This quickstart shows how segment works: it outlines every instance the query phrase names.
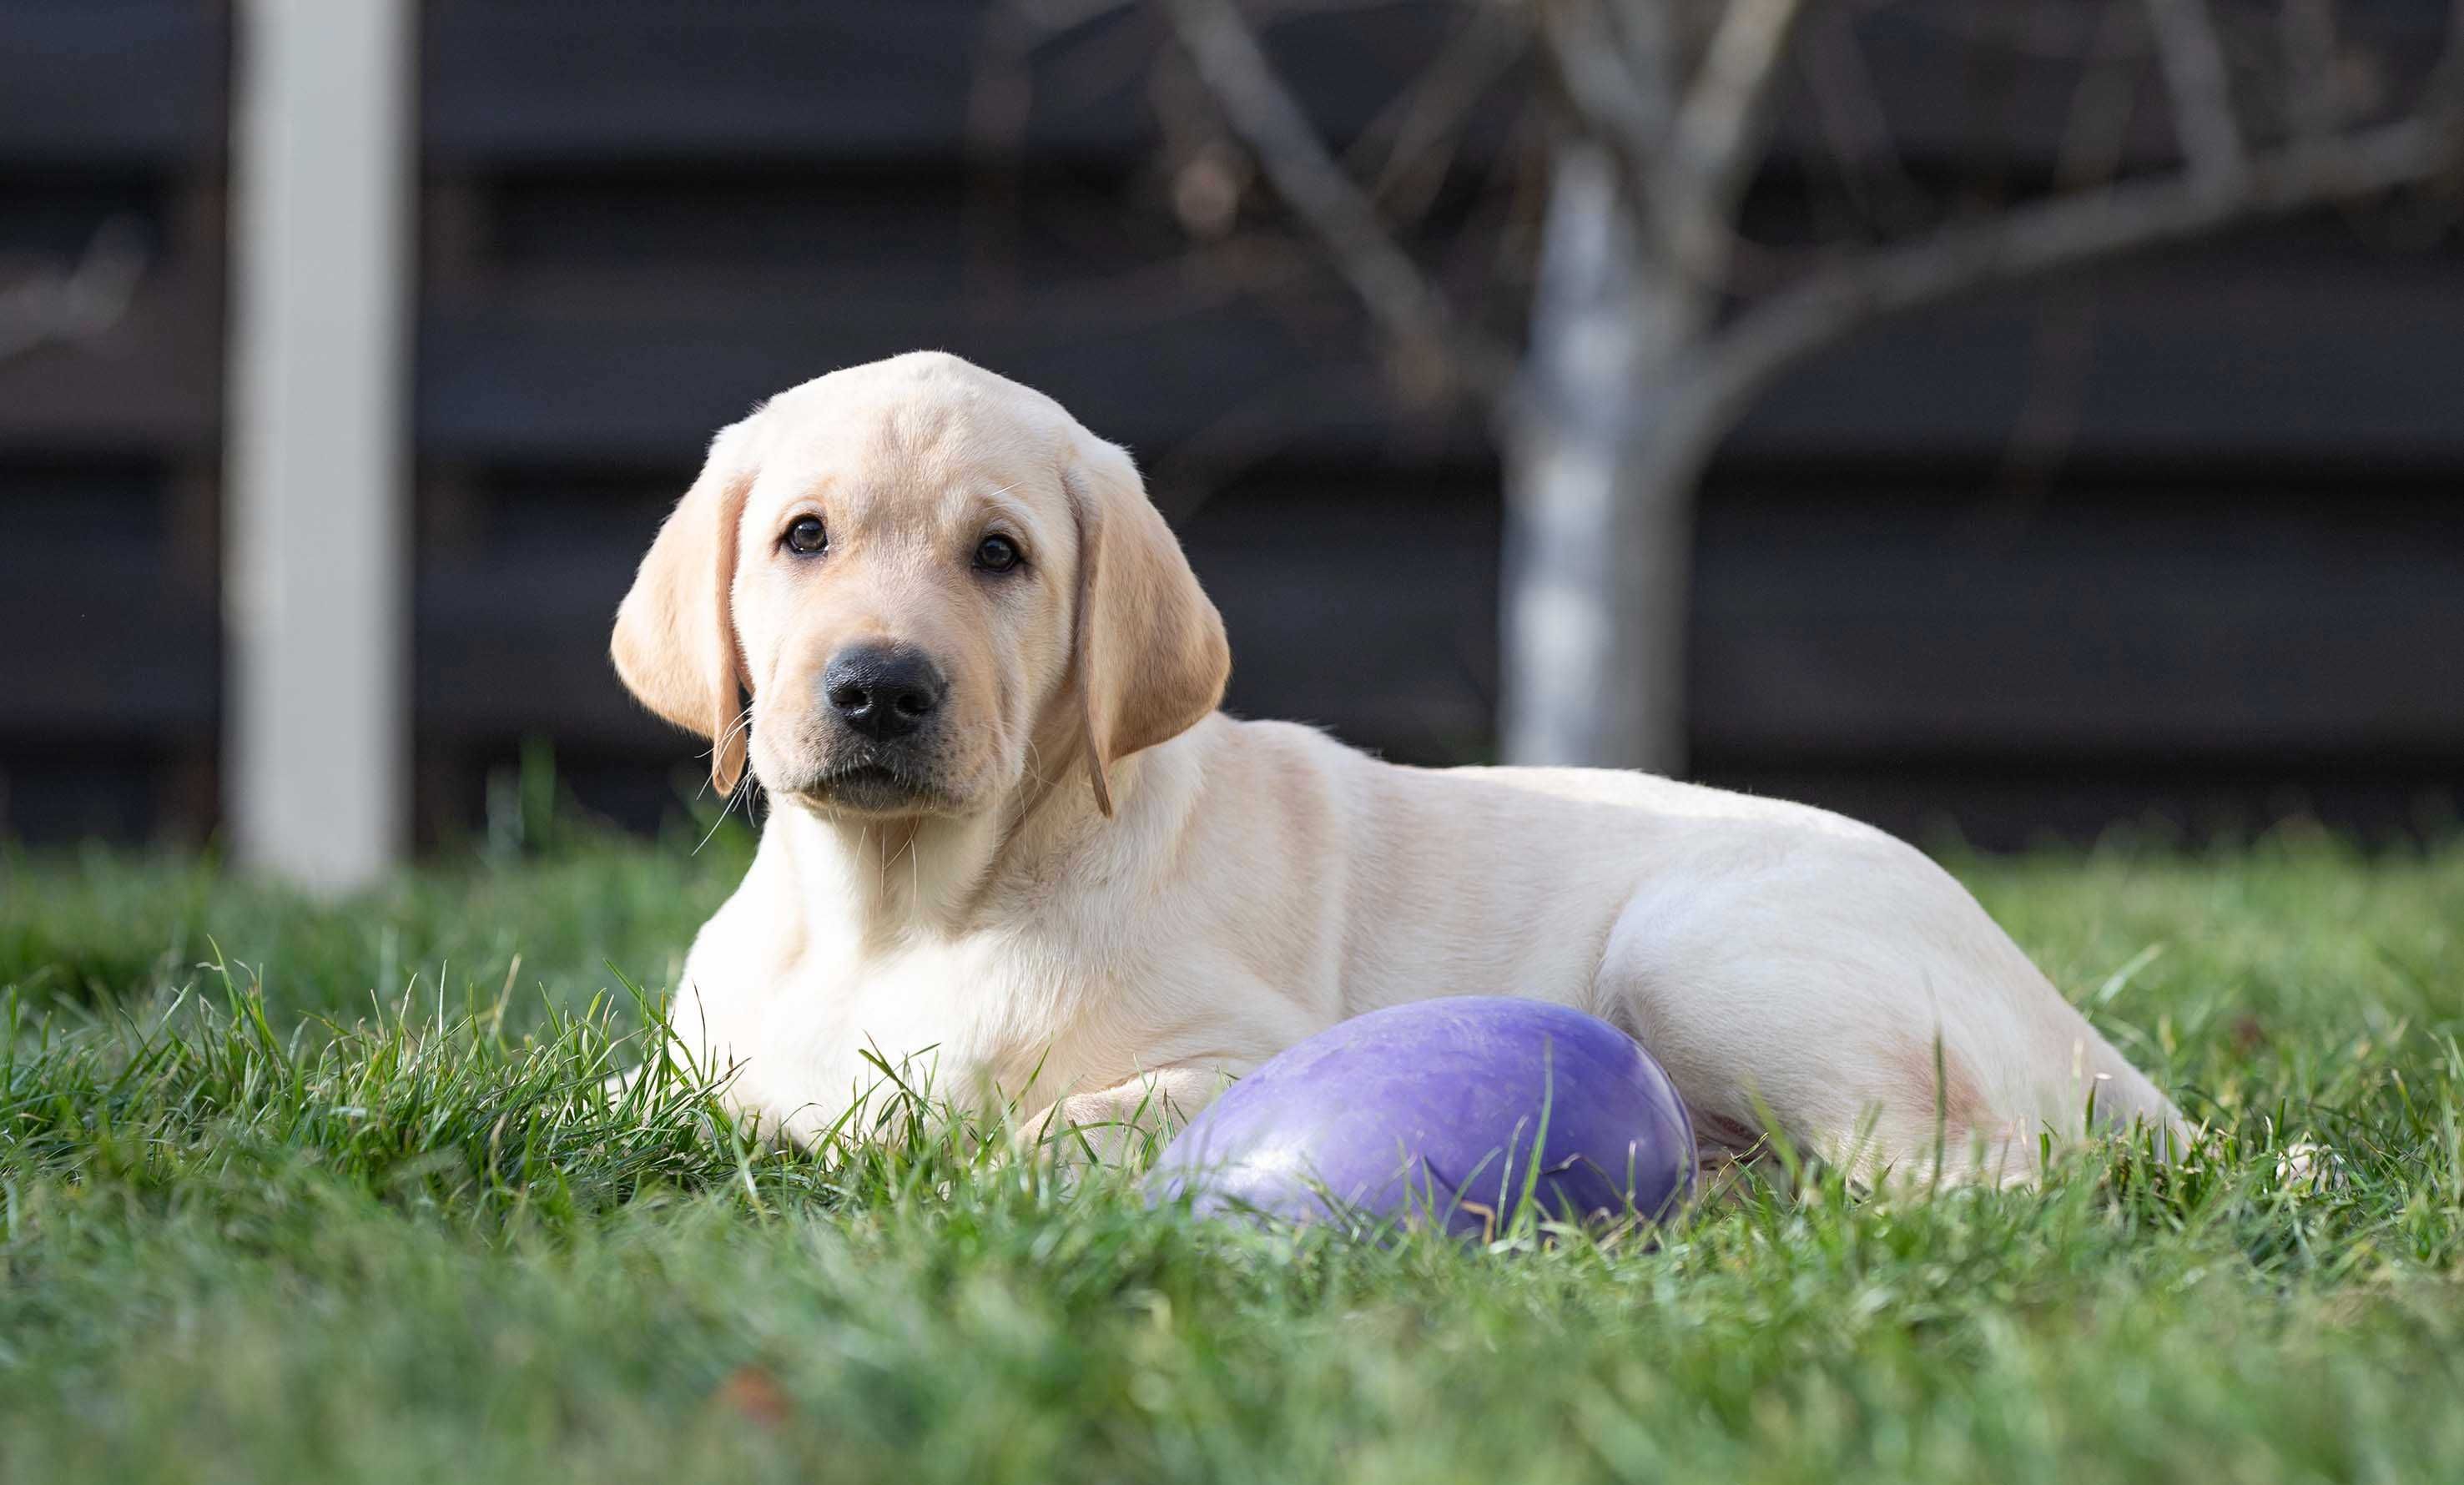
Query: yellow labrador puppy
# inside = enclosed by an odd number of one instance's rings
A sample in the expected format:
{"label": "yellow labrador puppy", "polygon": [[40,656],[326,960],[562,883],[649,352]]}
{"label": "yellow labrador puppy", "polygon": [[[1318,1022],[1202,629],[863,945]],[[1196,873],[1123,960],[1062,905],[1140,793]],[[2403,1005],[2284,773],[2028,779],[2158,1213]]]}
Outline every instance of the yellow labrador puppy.
{"label": "yellow labrador puppy", "polygon": [[773,803],[752,870],[693,943],[673,1010],[678,1036],[733,1077],[729,1097],[767,1125],[810,1141],[875,1080],[868,1052],[1021,1103],[1030,1118],[1098,1125],[1167,1105],[1185,1117],[1259,1060],[1348,1016],[1412,998],[1473,993],[1535,996],[1590,1011],[1632,1032],[1667,1066],[1712,1157],[1752,1147],[1769,1121],[1803,1150],[1911,1169],[1940,1148],[2024,1174],[2043,1128],[2074,1137],[2091,1102],[2101,1120],[2173,1124],[2169,1103],[2088,1025],[1951,878],[1897,840],[1829,813],[1634,774],[1569,769],[1419,769],[1383,764],[1307,728],[1218,713],[1230,661],[1222,625],[1128,457],[1041,394],[944,354],[920,353],[833,373],[786,392],[715,438],[705,470],[661,530],[616,618],[612,657],[630,690],[665,719],[712,739],[715,787],[734,791],[748,764]]}

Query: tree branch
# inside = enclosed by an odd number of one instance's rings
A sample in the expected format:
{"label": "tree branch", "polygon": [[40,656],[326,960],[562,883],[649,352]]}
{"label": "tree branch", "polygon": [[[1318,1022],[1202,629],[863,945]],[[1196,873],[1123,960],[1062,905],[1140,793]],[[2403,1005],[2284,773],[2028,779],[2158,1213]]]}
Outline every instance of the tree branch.
{"label": "tree branch", "polygon": [[1325,244],[1342,275],[1387,332],[1402,342],[1440,350],[1452,360],[1454,372],[1472,389],[1494,401],[1510,393],[1515,370],[1513,354],[1458,318],[1442,296],[1388,231],[1370,200],[1342,169],[1265,55],[1257,38],[1229,0],[1165,0],[1175,33],[1229,121],[1285,201]]}
{"label": "tree branch", "polygon": [[[1464,136],[1465,116],[1497,80],[1522,58],[1522,33],[1503,7],[1479,5],[1424,73],[1365,129],[1344,164],[1373,178],[1363,194],[1397,217],[1408,220],[1423,212],[1441,186]],[[1381,141],[1385,158],[1375,170],[1369,170],[1369,157]]]}
{"label": "tree branch", "polygon": [[1661,0],[1624,0],[1620,18],[1613,23],[1599,0],[1540,0],[1535,7],[1544,49],[1567,103],[1583,127],[1614,159],[1638,219],[1648,228],[1645,241],[1651,255],[1671,263],[1680,259],[1683,232],[1667,207],[1661,173],[1675,124],[1677,104]]}
{"label": "tree branch", "polygon": [[1660,186],[1681,232],[1682,259],[1703,278],[1714,278],[1737,204],[1759,163],[1762,127],[1791,38],[1805,11],[1800,0],[1731,0],[1677,115],[1670,167]]}
{"label": "tree branch", "polygon": [[1941,302],[1984,286],[2037,276],[2138,251],[2185,241],[2240,223],[2367,196],[2431,179],[2457,166],[2461,155],[2453,106],[2433,106],[2407,120],[2328,141],[2299,142],[2250,159],[2237,190],[2222,195],[2197,177],[2171,174],[2061,194],[1826,269],[1753,306],[1714,335],[1707,351],[1707,371],[1688,390],[1707,406],[1735,412],[1782,371],[1881,316]]}
{"label": "tree branch", "polygon": [[1844,9],[1828,10],[1805,37],[1802,50],[1811,97],[1845,192],[1866,227],[1906,230],[1920,223],[1919,190],[1894,148],[1890,120],[1877,91],[1850,15]]}
{"label": "tree branch", "polygon": [[2109,184],[2121,171],[2137,111],[2135,102],[2145,53],[2137,11],[2119,4],[2108,4],[2080,59],[2080,69],[2055,154],[2053,186],[2064,190]]}
{"label": "tree branch", "polygon": [[2282,0],[2278,21],[2279,44],[2286,76],[2287,116],[2293,134],[2307,137],[2323,136],[2342,122],[2335,75],[2338,42],[2332,0]]}
{"label": "tree branch", "polygon": [[1738,0],[1709,43],[1689,90],[1679,88],[1667,0],[1537,0],[1543,46],[1564,96],[1586,132],[1609,150],[1644,235],[1644,248],[1671,275],[1670,286],[1707,315],[1727,282],[1738,241],[1733,225],[1737,202],[1760,160],[1761,127],[1788,40],[1804,10],[1799,0]]}
{"label": "tree branch", "polygon": [[2192,178],[2217,193],[2233,190],[2248,165],[2247,153],[2233,107],[2224,52],[2204,0],[2146,0],[2175,129]]}
{"label": "tree branch", "polygon": [[1676,49],[1669,0],[1606,0],[1616,43],[1639,87],[1649,91],[1655,99],[1654,106],[1663,119],[1674,118],[1676,103]]}
{"label": "tree branch", "polygon": [[50,343],[78,341],[103,336],[122,318],[147,268],[147,254],[133,226],[116,218],[96,230],[74,268],[55,273],[41,273],[0,289],[0,361]]}
{"label": "tree branch", "polygon": [[1612,30],[1609,19],[1595,0],[1540,0],[1535,8],[1544,43],[1569,101],[1590,127],[1630,159],[1648,160],[1660,151],[1676,114],[1663,58],[1648,50],[1643,55],[1648,71],[1642,71]]}

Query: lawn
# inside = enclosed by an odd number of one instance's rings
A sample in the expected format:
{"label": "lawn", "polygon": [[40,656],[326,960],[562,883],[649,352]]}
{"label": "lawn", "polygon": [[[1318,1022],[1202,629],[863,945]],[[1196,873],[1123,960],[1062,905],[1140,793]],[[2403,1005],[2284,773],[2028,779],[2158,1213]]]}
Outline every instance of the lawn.
{"label": "lawn", "polygon": [[[1146,1480],[2464,1480],[2464,847],[2367,857],[2297,830],[2217,854],[2133,848],[1952,863],[2054,979],[2221,1137],[2191,1168],[2156,1171],[2122,1149],[2091,1152],[2035,1190],[1859,1197],[1821,1172],[1780,1172],[1649,1243],[1523,1240],[1492,1251],[1251,1233],[1146,1210],[1117,1175],[1062,1188],[1033,1163],[984,1163],[959,1140],[900,1123],[864,1149],[806,1157],[737,1139],[681,1084],[611,1105],[599,1079],[641,1022],[630,983],[654,996],[745,859],[742,835],[635,844],[581,835],[424,869],[372,898],[329,907],[238,883],[205,863],[103,854],[0,861],[0,1479]],[[2277,1152],[2303,1138],[2336,1152],[2326,1180],[2288,1178]]]}

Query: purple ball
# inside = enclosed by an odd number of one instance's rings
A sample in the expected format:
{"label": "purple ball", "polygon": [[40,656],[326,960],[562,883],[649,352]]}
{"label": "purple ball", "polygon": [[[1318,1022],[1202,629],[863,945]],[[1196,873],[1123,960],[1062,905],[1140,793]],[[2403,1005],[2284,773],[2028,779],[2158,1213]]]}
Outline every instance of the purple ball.
{"label": "purple ball", "polygon": [[1458,1235],[1481,1237],[1502,1230],[1521,1201],[1535,1140],[1543,1145],[1532,1198],[1543,1220],[1664,1216],[1691,1192],[1697,1156],[1688,1115],[1663,1071],[1634,1038],[1603,1020],[1567,1007],[1527,999],[1465,996],[1409,1003],[1360,1015],[1287,1049],[1228,1088],[1171,1142],[1148,1180],[1159,1201],[1188,1195],[1199,1213],[1255,1212],[1301,1222],[1334,1215],[1398,1221],[1437,1220]]}

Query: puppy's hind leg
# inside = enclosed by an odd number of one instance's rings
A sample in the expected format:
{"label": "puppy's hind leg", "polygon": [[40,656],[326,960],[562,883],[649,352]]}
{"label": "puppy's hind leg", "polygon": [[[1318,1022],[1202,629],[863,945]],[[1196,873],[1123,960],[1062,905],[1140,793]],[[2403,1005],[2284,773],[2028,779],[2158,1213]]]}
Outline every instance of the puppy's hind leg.
{"label": "puppy's hind leg", "polygon": [[1706,1183],[1786,1151],[1836,1160],[1851,1153],[1861,1110],[1837,1085],[1841,1038],[1808,1023],[1795,997],[1760,981],[1752,958],[1697,937],[1701,920],[1690,921],[1665,902],[1640,898],[1627,906],[1609,934],[1594,981],[1591,1009],[1636,1037],[1668,1074],[1694,1125],[1702,1177]]}
{"label": "puppy's hind leg", "polygon": [[1953,882],[1913,853],[1897,846],[1843,857],[1818,851],[1638,894],[1610,931],[1595,979],[1595,1008],[1637,1037],[1664,1066],[1704,1131],[1740,1127],[1868,1178],[1920,1173],[1925,1182],[2024,1181],[2038,1172],[2044,1135],[2064,1146],[2082,1136],[2092,1088],[2100,1125],[2153,1124],[2179,1149],[2180,1116],[2157,1089],[2090,1027]]}

